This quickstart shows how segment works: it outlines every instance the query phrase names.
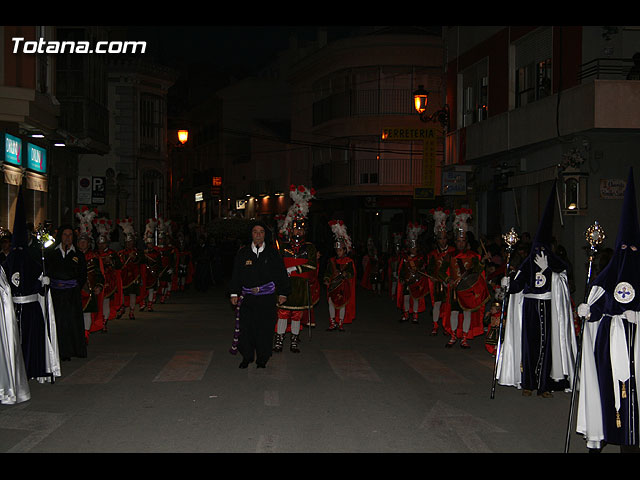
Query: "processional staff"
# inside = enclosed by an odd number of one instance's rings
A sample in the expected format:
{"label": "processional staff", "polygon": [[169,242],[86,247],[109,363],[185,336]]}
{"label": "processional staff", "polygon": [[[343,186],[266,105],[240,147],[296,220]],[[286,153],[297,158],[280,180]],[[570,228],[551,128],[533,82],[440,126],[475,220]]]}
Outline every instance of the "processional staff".
{"label": "processional staff", "polygon": [[[587,277],[584,298],[584,303],[587,303],[591,278],[593,261],[598,247],[602,244],[606,237],[605,232],[596,220],[594,224],[587,228],[585,235],[590,247],[589,252]],[[572,427],[574,411],[575,396],[582,349],[584,328],[586,318],[580,317],[581,322],[579,335],[577,341],[577,350],[575,360],[574,373],[570,406],[570,410],[566,435],[565,448],[565,453],[568,453],[570,442],[570,434]]]}
{"label": "processional staff", "polygon": [[[502,333],[504,321],[504,317],[506,310],[508,296],[505,290],[502,302],[497,341],[497,348],[493,376],[491,392],[491,398],[492,400],[495,396],[497,373],[502,347]],[[509,276],[510,262],[511,255],[519,239],[519,237],[512,226],[511,230],[502,236],[503,240],[506,245],[506,251],[507,255],[506,262],[505,276]]]}
{"label": "processional staff", "polygon": [[[36,237],[40,244],[41,250],[42,274],[43,280],[47,276],[46,272],[44,250],[55,243],[55,239],[44,225],[40,224],[37,229],[36,233]],[[48,283],[44,283],[44,316],[47,328],[47,334],[51,340],[49,309],[48,299],[49,293],[49,287]],[[55,383],[55,378],[53,371],[51,374],[51,382]]]}

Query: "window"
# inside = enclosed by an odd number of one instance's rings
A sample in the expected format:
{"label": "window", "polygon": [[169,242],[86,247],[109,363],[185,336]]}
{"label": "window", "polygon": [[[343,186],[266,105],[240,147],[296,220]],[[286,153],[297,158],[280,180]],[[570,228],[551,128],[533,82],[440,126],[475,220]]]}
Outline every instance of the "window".
{"label": "window", "polygon": [[551,95],[551,79],[552,69],[551,64],[552,42],[552,31],[550,27],[546,27],[537,30],[515,43],[515,107],[517,108]]}
{"label": "window", "polygon": [[143,94],[141,97],[140,116],[141,144],[142,148],[158,152],[161,150],[161,144],[163,136],[163,127],[162,123],[163,115],[163,106],[162,99],[156,96]]}
{"label": "window", "polygon": [[467,126],[474,123],[479,122],[487,118],[488,106],[488,60],[485,59],[462,71],[461,75],[462,95],[462,118],[463,126]]}

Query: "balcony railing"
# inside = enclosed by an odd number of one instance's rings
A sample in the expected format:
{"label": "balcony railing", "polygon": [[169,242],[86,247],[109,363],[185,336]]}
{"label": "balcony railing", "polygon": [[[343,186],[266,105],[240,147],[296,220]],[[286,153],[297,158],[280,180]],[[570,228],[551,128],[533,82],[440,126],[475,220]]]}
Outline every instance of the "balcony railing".
{"label": "balcony railing", "polygon": [[349,90],[329,96],[313,103],[313,125],[315,126],[334,119],[371,115],[413,115],[413,95],[411,89],[385,89],[379,90],[373,89],[371,90]]}
{"label": "balcony railing", "polygon": [[347,163],[328,163],[315,166],[313,170],[313,184],[316,189],[331,187],[349,187],[353,186],[382,185],[391,186],[396,185],[415,186],[420,185],[422,178],[422,159],[418,158],[388,159],[373,159],[357,159]]}
{"label": "balcony railing", "polygon": [[631,58],[596,58],[588,62],[581,64],[579,73],[578,74],[578,80],[582,81],[593,76],[596,79],[612,79],[617,80],[626,79],[629,72],[634,64]]}

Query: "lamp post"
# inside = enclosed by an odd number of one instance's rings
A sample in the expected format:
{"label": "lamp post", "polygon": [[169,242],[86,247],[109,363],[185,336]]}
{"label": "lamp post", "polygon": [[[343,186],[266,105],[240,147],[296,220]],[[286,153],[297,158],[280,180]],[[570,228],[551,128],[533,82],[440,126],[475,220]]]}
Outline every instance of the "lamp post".
{"label": "lamp post", "polygon": [[434,112],[430,115],[426,114],[429,92],[425,90],[423,85],[419,85],[418,89],[413,92],[414,102],[414,107],[419,116],[421,121],[426,122],[438,121],[446,132],[448,132],[449,118],[449,108],[447,104],[442,108]]}

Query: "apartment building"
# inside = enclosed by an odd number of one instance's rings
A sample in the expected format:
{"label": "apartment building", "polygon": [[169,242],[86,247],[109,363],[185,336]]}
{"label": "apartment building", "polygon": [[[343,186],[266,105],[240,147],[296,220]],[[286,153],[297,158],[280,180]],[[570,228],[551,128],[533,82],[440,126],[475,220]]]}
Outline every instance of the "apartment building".
{"label": "apartment building", "polygon": [[515,227],[517,231],[534,233],[554,181],[558,191],[558,209],[555,216],[554,235],[558,244],[564,246],[572,265],[577,294],[583,292],[586,266],[584,231],[597,220],[608,233],[608,246],[613,246],[628,166],[640,165],[637,155],[640,145],[640,82],[634,73],[632,57],[640,50],[640,28],[625,26],[452,26],[445,29],[446,95],[450,118],[445,169],[464,176],[466,187],[459,199],[473,209],[475,228],[480,234],[497,235]]}
{"label": "apartment building", "polygon": [[[440,169],[443,160],[444,140],[442,126],[437,123],[422,123],[414,108],[413,92],[420,86],[430,91],[431,103],[428,108],[436,111],[444,102],[442,27],[361,27],[349,36],[324,43],[320,37],[318,47],[292,65],[289,77],[292,94],[290,163],[305,174],[298,177],[317,191],[317,201],[313,202],[310,215],[315,236],[327,235],[327,220],[342,217],[360,248],[370,236],[382,250],[386,250],[393,232],[404,232],[408,221],[420,221],[438,201]],[[426,154],[425,131],[433,141]]]}

